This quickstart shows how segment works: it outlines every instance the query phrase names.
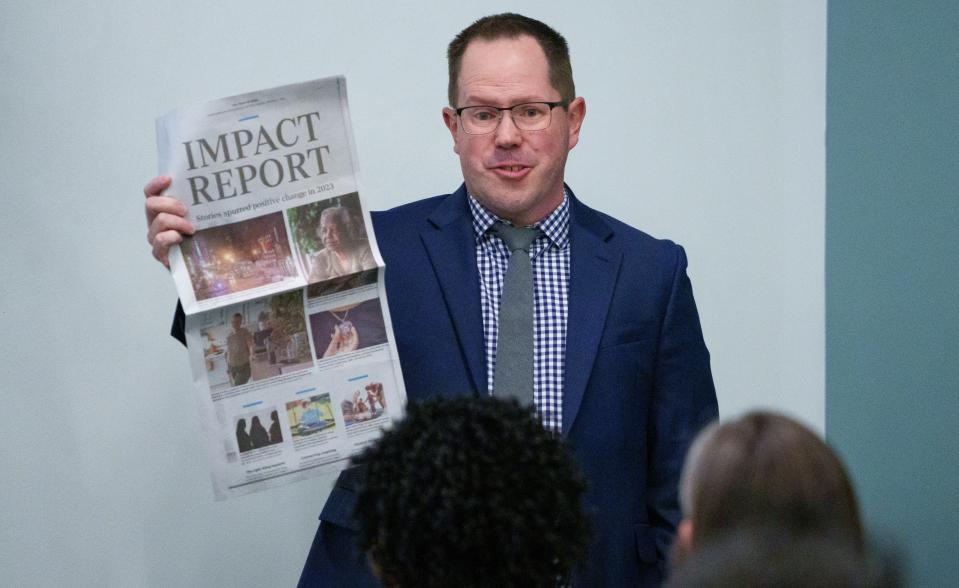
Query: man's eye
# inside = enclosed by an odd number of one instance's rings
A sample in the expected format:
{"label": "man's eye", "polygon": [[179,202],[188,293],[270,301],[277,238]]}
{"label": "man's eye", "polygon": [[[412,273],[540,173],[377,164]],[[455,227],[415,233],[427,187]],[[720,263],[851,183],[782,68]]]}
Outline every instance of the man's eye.
{"label": "man's eye", "polygon": [[533,120],[542,117],[544,114],[544,110],[536,106],[525,106],[519,109],[519,114],[522,118]]}
{"label": "man's eye", "polygon": [[496,115],[492,111],[486,110],[478,110],[473,112],[473,118],[478,121],[484,122],[496,118]]}

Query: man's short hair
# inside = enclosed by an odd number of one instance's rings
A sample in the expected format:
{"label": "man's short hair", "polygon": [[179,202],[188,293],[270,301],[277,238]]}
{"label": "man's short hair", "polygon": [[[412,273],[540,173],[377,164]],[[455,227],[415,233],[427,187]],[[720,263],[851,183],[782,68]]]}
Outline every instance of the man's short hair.
{"label": "man's short hair", "polygon": [[439,398],[408,407],[407,416],[355,460],[366,469],[354,513],[360,523],[360,547],[368,552],[385,585],[402,587],[553,586],[568,576],[588,545],[588,524],[580,503],[586,486],[562,440],[544,430],[531,412],[514,402],[487,397]]}
{"label": "man's short hair", "polygon": [[513,39],[526,35],[536,40],[544,51],[549,67],[549,76],[551,84],[560,94],[563,101],[570,102],[576,97],[568,46],[564,37],[558,32],[542,22],[525,16],[513,13],[502,13],[481,18],[459,33],[449,45],[447,53],[449,73],[448,92],[449,106],[454,107],[463,106],[456,104],[458,96],[458,78],[463,56],[470,42],[477,39],[488,41],[506,38]]}

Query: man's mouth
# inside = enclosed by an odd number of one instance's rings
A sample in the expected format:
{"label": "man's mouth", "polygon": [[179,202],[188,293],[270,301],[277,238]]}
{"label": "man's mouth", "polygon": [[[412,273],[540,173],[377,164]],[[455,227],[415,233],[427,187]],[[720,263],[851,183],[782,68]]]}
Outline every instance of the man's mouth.
{"label": "man's mouth", "polygon": [[491,168],[498,176],[514,179],[520,178],[526,175],[531,168],[528,166],[520,164],[504,164],[494,166]]}

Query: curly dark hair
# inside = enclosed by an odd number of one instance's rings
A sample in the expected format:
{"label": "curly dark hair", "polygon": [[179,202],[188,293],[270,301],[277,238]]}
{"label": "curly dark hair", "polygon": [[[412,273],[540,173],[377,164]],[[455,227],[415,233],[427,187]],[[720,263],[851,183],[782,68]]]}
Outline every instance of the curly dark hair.
{"label": "curly dark hair", "polygon": [[587,485],[562,441],[545,430],[532,413],[515,402],[486,397],[459,397],[450,399],[435,399],[408,407],[407,416],[354,461],[365,466],[364,480],[360,485],[355,515],[360,524],[360,548],[369,551],[383,581],[387,586],[467,588],[493,586],[554,587],[569,577],[573,566],[581,561],[589,538],[589,526],[581,502]]}

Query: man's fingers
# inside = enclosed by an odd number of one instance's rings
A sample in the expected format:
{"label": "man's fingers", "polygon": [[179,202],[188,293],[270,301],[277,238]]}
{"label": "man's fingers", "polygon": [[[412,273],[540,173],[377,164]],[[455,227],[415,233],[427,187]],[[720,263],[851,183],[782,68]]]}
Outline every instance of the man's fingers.
{"label": "man's fingers", "polygon": [[194,228],[191,223],[181,216],[167,212],[159,212],[153,219],[148,228],[147,240],[152,245],[158,235],[167,231],[174,231],[181,234],[190,235],[194,234]]}
{"label": "man's fingers", "polygon": [[181,202],[175,198],[164,196],[154,196],[148,198],[145,202],[145,209],[148,223],[152,223],[155,217],[161,213],[167,213],[182,217],[186,215],[187,211],[186,206]]}
{"label": "man's fingers", "polygon": [[168,250],[172,246],[181,243],[183,240],[183,236],[180,232],[173,230],[161,232],[155,236],[154,245]]}
{"label": "man's fingers", "polygon": [[144,209],[148,228],[147,239],[152,248],[152,256],[169,269],[169,248],[183,240],[183,234],[193,234],[194,228],[191,223],[184,218],[187,213],[186,205],[174,198],[160,195],[170,186],[172,179],[168,176],[156,176],[146,183],[143,189],[145,200]]}
{"label": "man's fingers", "polygon": [[168,269],[170,268],[168,257],[168,250],[159,250],[155,247],[153,250],[153,257]]}
{"label": "man's fingers", "polygon": [[146,198],[158,196],[162,193],[162,191],[169,187],[171,180],[170,176],[158,176],[151,179],[144,187],[143,191]]}
{"label": "man's fingers", "polygon": [[161,262],[164,266],[169,267],[168,255],[170,247],[180,243],[183,239],[182,234],[175,230],[169,230],[156,234],[152,241],[154,258]]}

